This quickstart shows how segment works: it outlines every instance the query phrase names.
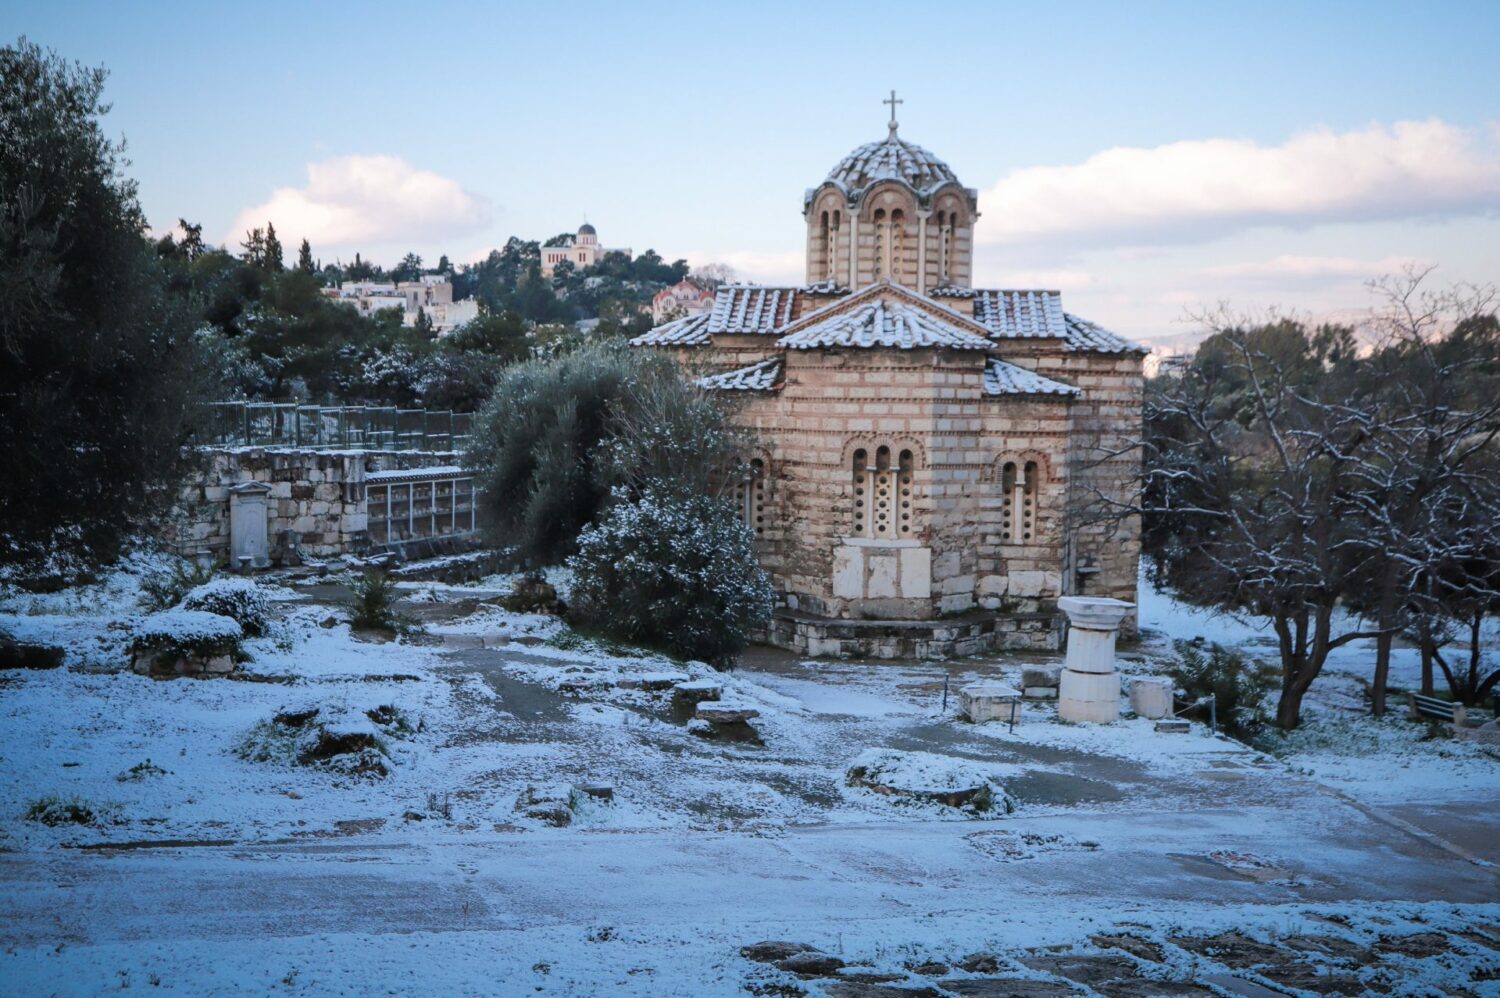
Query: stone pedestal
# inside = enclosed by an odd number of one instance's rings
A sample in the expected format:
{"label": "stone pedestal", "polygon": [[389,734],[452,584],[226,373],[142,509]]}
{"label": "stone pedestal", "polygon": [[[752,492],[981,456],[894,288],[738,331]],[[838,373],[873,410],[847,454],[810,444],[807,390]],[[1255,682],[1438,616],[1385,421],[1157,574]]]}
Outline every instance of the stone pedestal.
{"label": "stone pedestal", "polygon": [[1058,599],[1058,608],[1068,615],[1070,623],[1064,669],[1061,676],[1059,694],[1059,716],[1061,720],[1085,723],[1107,723],[1117,720],[1119,715],[1120,679],[1114,668],[1114,650],[1120,622],[1135,605],[1115,598],[1070,597]]}
{"label": "stone pedestal", "polygon": [[960,710],[971,722],[980,723],[995,720],[1010,723],[1021,722],[1020,703],[1020,691],[999,683],[981,682],[962,687],[959,692]]}
{"label": "stone pedestal", "polygon": [[1154,720],[1171,717],[1172,713],[1174,684],[1170,679],[1159,677],[1142,677],[1132,680],[1130,687],[1131,707],[1137,716]]}

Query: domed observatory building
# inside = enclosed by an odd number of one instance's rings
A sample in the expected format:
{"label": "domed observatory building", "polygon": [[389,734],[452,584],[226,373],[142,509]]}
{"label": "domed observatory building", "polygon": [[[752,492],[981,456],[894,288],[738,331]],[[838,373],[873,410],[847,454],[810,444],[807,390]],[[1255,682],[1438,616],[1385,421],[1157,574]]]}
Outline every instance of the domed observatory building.
{"label": "domed observatory building", "polygon": [[695,369],[712,371],[700,383],[736,398],[735,414],[760,441],[739,488],[739,504],[782,599],[768,640],[810,655],[941,657],[999,648],[1057,648],[1062,633],[1055,600],[1064,595],[1108,596],[1135,602],[1140,525],[1096,516],[1099,496],[1128,500],[1140,454],[1130,447],[1141,431],[1143,349],[1065,310],[1057,290],[972,288],[973,231],[979,216],[976,190],[964,187],[947,163],[899,136],[894,116],[884,140],[856,148],[804,197],[807,284],[794,287],[730,285],[719,288],[711,312],[667,323],[632,341],[638,347],[670,350]]}

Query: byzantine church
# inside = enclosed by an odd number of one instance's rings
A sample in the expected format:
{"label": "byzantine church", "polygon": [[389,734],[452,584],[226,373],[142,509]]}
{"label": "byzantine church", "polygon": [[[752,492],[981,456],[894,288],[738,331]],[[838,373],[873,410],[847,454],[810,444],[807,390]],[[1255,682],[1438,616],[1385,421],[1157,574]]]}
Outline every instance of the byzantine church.
{"label": "byzantine church", "polygon": [[731,399],[731,412],[758,439],[736,496],[782,602],[767,640],[804,654],[871,657],[945,657],[1001,648],[1056,648],[1062,637],[1056,600],[1063,595],[1109,596],[1135,602],[1139,550],[1139,521],[1097,516],[1101,497],[1126,502],[1134,489],[1142,417],[1143,349],[1064,309],[1057,290],[974,288],[972,278],[978,198],[941,159],[898,135],[894,97],[887,137],[854,150],[803,196],[807,282],[800,286],[724,285],[709,311],[662,325],[631,341],[634,347],[669,350],[711,390]]}

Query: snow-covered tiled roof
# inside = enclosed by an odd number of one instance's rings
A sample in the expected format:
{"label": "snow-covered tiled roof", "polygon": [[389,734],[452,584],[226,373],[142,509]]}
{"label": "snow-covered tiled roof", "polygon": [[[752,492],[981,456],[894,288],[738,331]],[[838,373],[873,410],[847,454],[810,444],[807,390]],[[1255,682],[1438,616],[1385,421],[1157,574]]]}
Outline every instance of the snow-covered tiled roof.
{"label": "snow-covered tiled roof", "polygon": [[[800,350],[843,347],[911,349],[934,348],[984,350],[993,348],[990,341],[911,303],[880,297],[874,297],[853,308],[840,308],[825,318],[813,320],[777,341],[779,347]],[[962,316],[954,316],[962,323]]]}
{"label": "snow-covered tiled roof", "polygon": [[852,200],[876,183],[893,180],[906,184],[923,197],[945,184],[959,182],[949,166],[924,148],[899,138],[893,130],[886,139],[860,146],[842,159],[830,172],[826,181],[841,187]]}
{"label": "snow-covered tiled roof", "polygon": [[770,334],[789,323],[798,289],[791,287],[767,287],[751,285],[725,285],[718,290],[707,328],[709,333],[746,334]]}
{"label": "snow-covered tiled roof", "polygon": [[708,328],[710,316],[707,312],[674,320],[657,327],[629,341],[632,346],[698,346],[710,343]]}
{"label": "snow-covered tiled roof", "polygon": [[1058,382],[1016,365],[992,357],[987,359],[983,375],[983,390],[986,395],[993,396],[1042,394],[1046,395],[1075,396],[1081,394],[1081,389]]}
{"label": "snow-covered tiled roof", "polygon": [[696,383],[706,389],[725,391],[772,391],[782,382],[783,358],[778,355],[749,366],[700,378]]}
{"label": "snow-covered tiled roof", "polygon": [[971,293],[974,318],[999,338],[1066,338],[1066,325],[1059,292],[1053,291],[1030,290],[976,290]]}
{"label": "snow-covered tiled roof", "polygon": [[1107,353],[1149,353],[1145,348],[1103,328],[1094,323],[1071,314],[1065,314],[1067,330],[1067,340],[1071,348],[1078,350],[1086,350]]}

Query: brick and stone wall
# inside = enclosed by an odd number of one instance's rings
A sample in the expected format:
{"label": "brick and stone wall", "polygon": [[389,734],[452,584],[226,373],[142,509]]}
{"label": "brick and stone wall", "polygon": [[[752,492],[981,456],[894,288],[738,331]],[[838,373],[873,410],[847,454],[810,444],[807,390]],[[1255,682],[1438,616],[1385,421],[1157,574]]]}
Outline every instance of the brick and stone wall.
{"label": "brick and stone wall", "polygon": [[293,546],[309,557],[327,557],[363,551],[369,546],[365,480],[368,473],[399,469],[436,467],[456,464],[460,456],[449,452],[328,451],[239,448],[205,452],[203,469],[184,488],[163,537],[179,555],[223,565],[231,559],[231,488],[252,482],[270,487],[267,496],[269,555],[273,563],[289,562],[298,556]]}

